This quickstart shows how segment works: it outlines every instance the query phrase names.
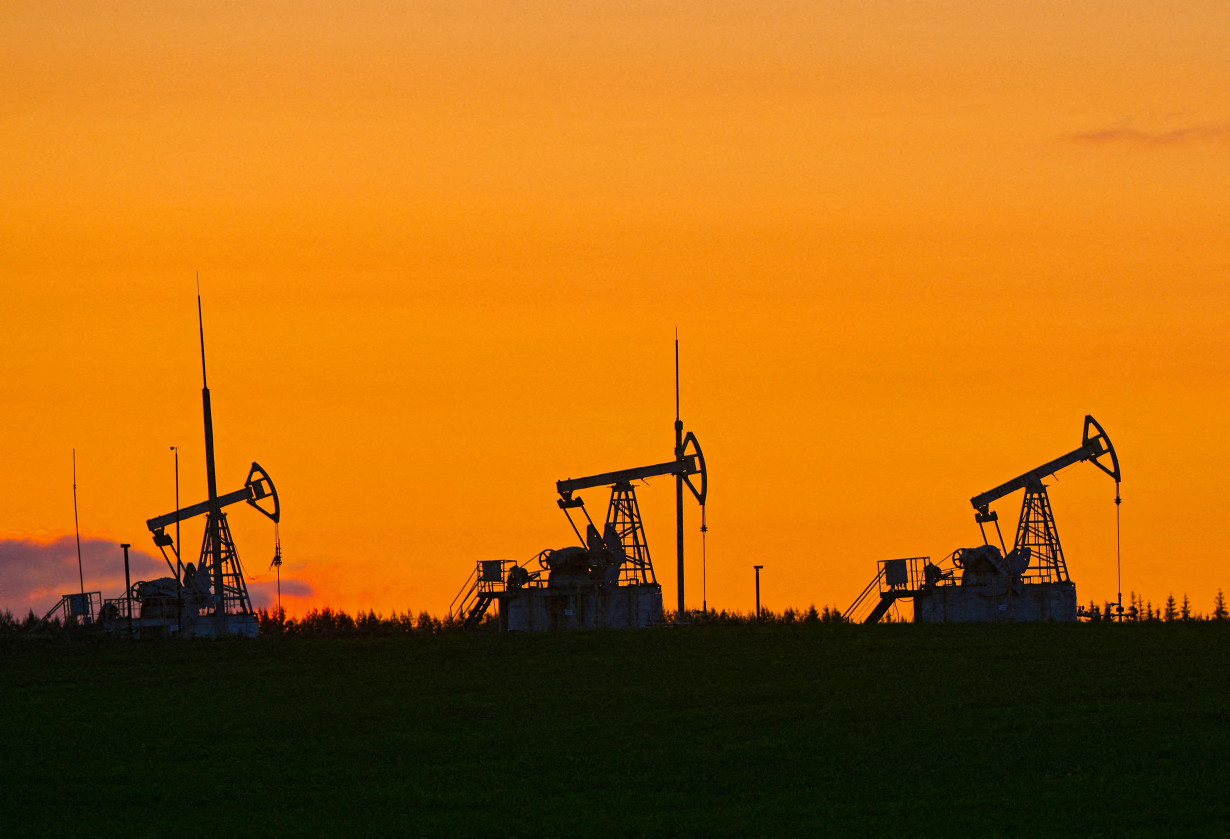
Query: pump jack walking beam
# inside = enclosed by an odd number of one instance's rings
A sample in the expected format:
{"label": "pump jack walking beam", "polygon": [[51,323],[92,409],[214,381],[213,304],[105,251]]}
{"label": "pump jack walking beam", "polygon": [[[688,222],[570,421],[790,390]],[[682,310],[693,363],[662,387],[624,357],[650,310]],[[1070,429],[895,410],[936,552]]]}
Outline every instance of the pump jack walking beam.
{"label": "pump jack walking beam", "polygon": [[[257,509],[276,523],[280,518],[280,507],[276,489],[268,473],[258,464],[253,462],[245,485],[242,489],[217,497],[212,505],[208,500],[147,520],[147,528],[156,535],[162,532],[167,525],[194,517],[211,511],[214,503],[218,509],[244,501]],[[270,498],[273,508],[267,511],[259,502]]]}
{"label": "pump jack walking beam", "polygon": [[[1117,454],[1107,434],[1098,422],[1090,415],[1085,415],[1082,445],[1071,452],[1019,476],[971,499],[971,504],[981,516],[989,515],[989,505],[999,499],[1018,490],[1040,482],[1044,479],[1068,466],[1088,460],[1119,483],[1121,476]],[[1107,454],[1111,462],[1110,467],[1098,460]],[[1093,428],[1098,433],[1091,435]]]}
{"label": "pump jack walking beam", "polygon": [[562,497],[560,503],[560,507],[577,506],[572,497],[572,493],[580,490],[602,486],[607,486],[622,482],[628,482],[666,475],[691,475],[701,473],[697,455],[689,455],[682,459],[636,468],[608,472],[582,478],[561,480],[557,482],[557,490]]}

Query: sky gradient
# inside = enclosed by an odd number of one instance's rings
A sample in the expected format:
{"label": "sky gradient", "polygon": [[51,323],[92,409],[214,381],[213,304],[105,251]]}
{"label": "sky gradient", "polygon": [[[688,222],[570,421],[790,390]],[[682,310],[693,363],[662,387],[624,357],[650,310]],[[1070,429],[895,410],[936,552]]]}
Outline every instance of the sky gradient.
{"label": "sky gradient", "polygon": [[[1015,2],[757,3],[474,2],[11,4],[0,43],[0,561],[12,565],[43,544],[53,568],[72,529],[71,452],[76,447],[87,586],[117,597],[112,541],[154,551],[143,522],[174,507],[173,445],[180,446],[183,503],[205,497],[194,274],[200,270],[222,492],[239,488],[253,459],[269,470],[282,496],[287,607],[445,611],[477,559],[527,559],[575,538],[554,501],[556,479],[658,462],[672,456],[674,329],[682,339],[683,421],[699,436],[711,469],[706,575],[710,607],[751,609],[753,564],[762,564],[766,606],[849,605],[884,558],[946,554],[981,541],[968,498],[1078,446],[1084,413],[1101,421],[1121,454],[1123,586],[1157,601],[1187,591],[1200,611],[1226,586],[1223,422],[1230,404],[1230,3]],[[1115,597],[1115,486],[1092,466],[1078,464],[1051,483],[1051,499],[1080,601]],[[673,486],[661,478],[638,490],[665,601],[674,604]],[[267,583],[273,528],[253,510],[229,516],[248,573]],[[55,581],[0,590],[0,609],[50,608]],[[688,604],[701,605],[699,515],[688,508]],[[1020,494],[995,506],[1011,531]],[[199,550],[200,525],[185,528],[186,556]],[[607,499],[593,491],[583,496],[600,515]]]}

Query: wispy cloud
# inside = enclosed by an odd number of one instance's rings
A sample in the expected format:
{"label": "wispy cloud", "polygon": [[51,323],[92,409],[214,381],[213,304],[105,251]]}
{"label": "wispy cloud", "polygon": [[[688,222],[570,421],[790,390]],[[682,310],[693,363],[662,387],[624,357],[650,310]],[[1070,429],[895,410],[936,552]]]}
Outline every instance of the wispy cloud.
{"label": "wispy cloud", "polygon": [[[277,585],[275,581],[249,582],[249,593],[254,609],[270,609],[277,605]],[[281,592],[284,608],[291,612],[287,600],[304,600],[312,598],[315,594],[313,587],[307,582],[300,580],[289,580],[284,578],[281,583]]]}
{"label": "wispy cloud", "polygon": [[[7,610],[21,618],[31,609],[40,616],[53,606],[63,594],[80,591],[75,536],[65,535],[49,539],[0,539],[0,611]],[[86,591],[101,591],[104,598],[120,597],[124,590],[123,551],[116,542],[90,538],[82,540],[82,565]],[[153,579],[170,575],[170,571],[162,556],[131,547],[128,555],[132,581]],[[249,592],[254,608],[271,608],[277,604],[277,582],[265,574],[262,580],[249,582]],[[284,578],[281,583],[282,602],[312,599],[317,593],[307,581]]]}
{"label": "wispy cloud", "polygon": [[1162,130],[1145,130],[1126,123],[1106,128],[1066,135],[1066,139],[1087,144],[1119,144],[1150,148],[1163,148],[1199,144],[1230,144],[1230,122],[1212,122],[1203,124]]}
{"label": "wispy cloud", "polygon": [[[80,591],[76,539],[72,535],[66,535],[48,540],[30,539],[0,539],[0,610],[7,609],[20,617],[31,609],[40,616],[54,605],[62,594]],[[82,565],[86,591],[102,591],[104,598],[122,595],[124,585],[123,551],[116,542],[87,537],[81,542]],[[129,553],[130,574],[134,581],[166,576],[170,571],[161,557],[133,547]]]}

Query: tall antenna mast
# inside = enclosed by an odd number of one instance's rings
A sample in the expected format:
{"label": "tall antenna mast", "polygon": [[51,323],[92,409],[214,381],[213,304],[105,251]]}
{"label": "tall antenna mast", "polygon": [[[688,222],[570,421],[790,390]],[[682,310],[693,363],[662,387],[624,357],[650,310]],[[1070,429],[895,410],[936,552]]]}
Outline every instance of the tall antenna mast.
{"label": "tall antenna mast", "polygon": [[226,609],[223,572],[221,533],[221,508],[218,501],[214,449],[214,439],[210,393],[207,383],[203,326],[203,314],[198,271],[197,275],[198,315],[201,349],[203,385],[203,404],[208,497],[209,507],[207,525],[212,548],[213,582],[215,602],[215,619],[220,637],[226,635]]}
{"label": "tall antenna mast", "polygon": [[83,603],[85,599],[83,576],[81,544],[80,539],[77,494],[77,481],[75,459],[75,447],[72,452],[73,476],[73,487],[74,517],[76,536],[77,553],[79,568],[79,575],[80,589]]}
{"label": "tall antenna mast", "polygon": [[680,376],[679,353],[679,347],[678,328],[676,328],[675,345],[675,374],[676,416],[676,423],[681,424],[680,399]]}
{"label": "tall antenna mast", "polygon": [[[677,619],[681,619],[685,611],[684,534],[684,518],[683,495],[684,478],[681,471],[676,476],[677,552],[677,590],[678,594]],[[680,389],[678,328],[676,326],[675,349],[676,420],[674,424],[675,438],[675,459],[681,461],[684,457],[684,447],[683,424],[680,413]]]}
{"label": "tall antenna mast", "polygon": [[202,366],[203,383],[206,393],[208,393],[206,367],[205,344],[203,330],[203,319],[201,295],[199,281],[199,272],[197,272],[198,319],[200,339]]}

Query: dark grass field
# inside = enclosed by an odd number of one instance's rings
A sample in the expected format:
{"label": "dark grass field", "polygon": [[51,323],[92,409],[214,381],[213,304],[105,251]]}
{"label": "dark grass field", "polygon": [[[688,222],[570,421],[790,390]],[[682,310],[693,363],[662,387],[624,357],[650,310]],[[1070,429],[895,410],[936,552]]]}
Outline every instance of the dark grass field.
{"label": "dark grass field", "polygon": [[9,641],[0,646],[0,835],[132,836],[333,835],[550,836],[850,835],[1009,836],[1230,836],[1230,624],[1200,623],[1138,625],[790,626],[707,627],[529,636],[464,635],[370,640],[269,639],[219,642],[123,642]]}

